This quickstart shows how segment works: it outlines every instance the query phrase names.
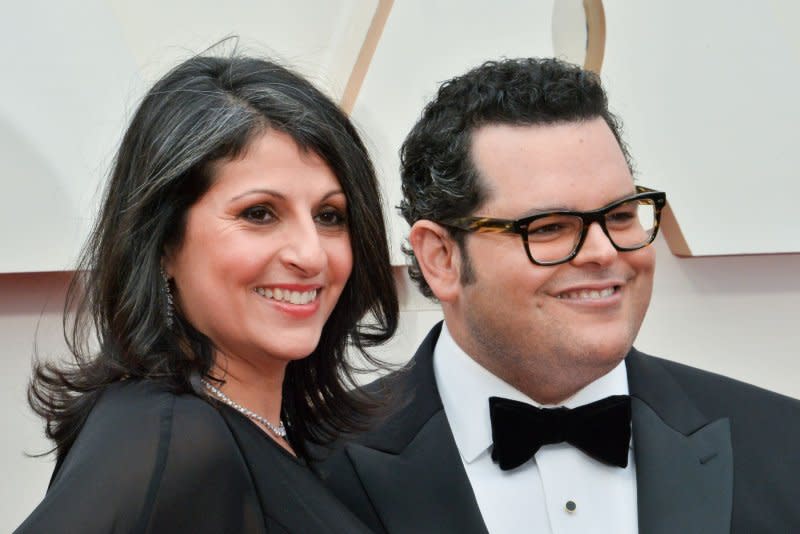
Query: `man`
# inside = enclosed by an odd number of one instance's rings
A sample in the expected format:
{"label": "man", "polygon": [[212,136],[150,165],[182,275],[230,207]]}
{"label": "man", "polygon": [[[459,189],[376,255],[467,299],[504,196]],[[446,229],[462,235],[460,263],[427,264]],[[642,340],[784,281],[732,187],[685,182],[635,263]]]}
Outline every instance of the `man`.
{"label": "man", "polygon": [[410,224],[410,274],[425,294],[440,301],[445,321],[431,331],[406,369],[371,387],[392,394],[392,411],[371,430],[326,463],[322,469],[335,492],[377,532],[402,533],[642,532],[647,533],[800,532],[800,402],[735,381],[640,353],[632,346],[649,304],[655,264],[654,240],[665,195],[634,184],[628,155],[597,76],[555,60],[522,59],[490,62],[444,84],[402,146],[403,215]]}

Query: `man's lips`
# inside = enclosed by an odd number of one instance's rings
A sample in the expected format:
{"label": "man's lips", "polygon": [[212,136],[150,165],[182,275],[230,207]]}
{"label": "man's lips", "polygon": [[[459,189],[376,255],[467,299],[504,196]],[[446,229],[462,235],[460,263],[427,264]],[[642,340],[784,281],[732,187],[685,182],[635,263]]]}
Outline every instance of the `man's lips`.
{"label": "man's lips", "polygon": [[578,300],[597,300],[611,297],[619,290],[619,286],[614,286],[601,289],[588,289],[572,290],[560,293],[555,296],[559,299]]}
{"label": "man's lips", "polygon": [[552,294],[557,298],[564,300],[586,301],[607,299],[619,293],[625,282],[621,280],[608,280],[608,281],[586,284],[575,285],[558,291]]}

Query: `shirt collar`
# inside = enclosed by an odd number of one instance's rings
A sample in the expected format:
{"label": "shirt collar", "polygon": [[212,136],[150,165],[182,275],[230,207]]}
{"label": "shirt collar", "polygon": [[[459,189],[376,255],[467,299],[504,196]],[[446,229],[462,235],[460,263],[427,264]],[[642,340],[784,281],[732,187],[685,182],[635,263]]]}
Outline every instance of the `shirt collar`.
{"label": "shirt collar", "polygon": [[[434,374],[444,409],[460,454],[466,463],[472,463],[492,445],[488,397],[499,396],[538,406],[543,406],[491,373],[466,354],[456,343],[444,323],[433,354]],[[596,401],[611,395],[627,395],[629,391],[625,364],[623,360],[613,370],[589,384],[558,405],[572,408]]]}

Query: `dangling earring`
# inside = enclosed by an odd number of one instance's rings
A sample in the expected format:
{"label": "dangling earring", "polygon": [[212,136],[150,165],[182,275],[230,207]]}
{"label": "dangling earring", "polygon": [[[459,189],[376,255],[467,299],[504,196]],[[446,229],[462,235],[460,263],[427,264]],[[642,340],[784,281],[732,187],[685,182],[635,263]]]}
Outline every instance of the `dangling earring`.
{"label": "dangling earring", "polygon": [[160,271],[164,284],[163,292],[166,300],[165,315],[165,323],[168,329],[172,329],[174,322],[174,304],[170,286],[170,279],[162,267]]}

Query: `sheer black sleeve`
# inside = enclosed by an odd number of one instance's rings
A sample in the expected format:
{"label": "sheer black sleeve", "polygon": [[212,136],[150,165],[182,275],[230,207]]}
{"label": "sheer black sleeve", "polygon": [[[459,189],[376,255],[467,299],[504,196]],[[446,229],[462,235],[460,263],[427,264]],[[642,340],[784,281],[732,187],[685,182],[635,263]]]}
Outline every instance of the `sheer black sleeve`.
{"label": "sheer black sleeve", "polygon": [[67,532],[96,533],[122,532],[163,533],[170,532],[215,533],[266,532],[265,521],[245,462],[234,439],[220,414],[203,400],[190,395],[176,396],[149,382],[124,382],[110,387],[97,403],[51,484],[43,500],[16,532],[21,533]]}

